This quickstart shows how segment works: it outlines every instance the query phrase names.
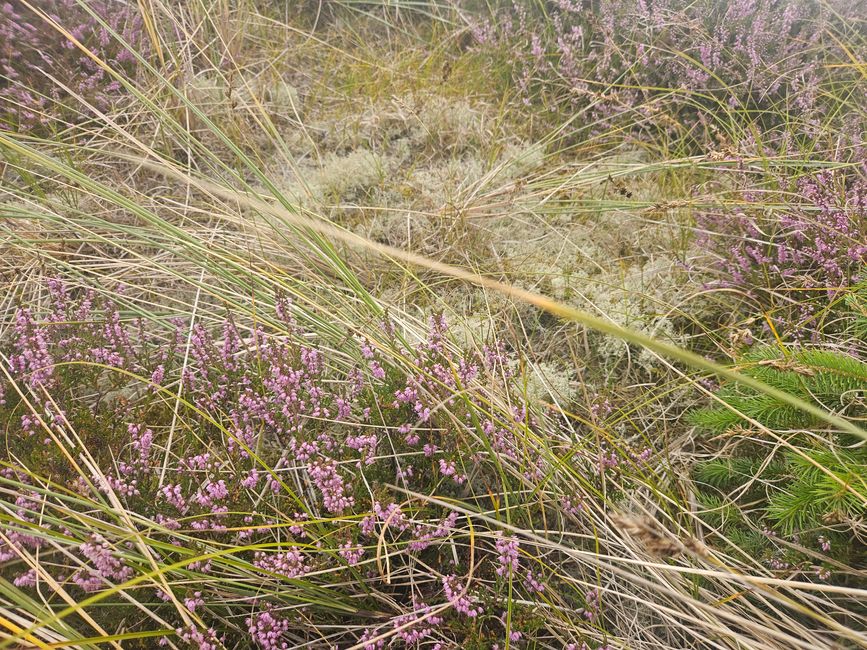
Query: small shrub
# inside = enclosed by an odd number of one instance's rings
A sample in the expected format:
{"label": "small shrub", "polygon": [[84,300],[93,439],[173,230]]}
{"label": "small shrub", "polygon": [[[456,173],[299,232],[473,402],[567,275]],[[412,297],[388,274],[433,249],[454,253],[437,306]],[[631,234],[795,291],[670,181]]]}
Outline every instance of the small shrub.
{"label": "small shrub", "polygon": [[717,285],[737,287],[749,293],[775,316],[783,333],[799,338],[819,335],[822,329],[817,320],[817,312],[841,295],[843,290],[855,281],[867,257],[867,179],[861,174],[824,171],[793,180],[778,177],[772,188],[762,191],[750,190],[741,192],[742,208],[703,212],[697,215],[697,246],[713,255],[715,268],[720,278]]}
{"label": "small shrub", "polygon": [[[724,386],[715,393],[728,407],[720,405],[694,411],[690,419],[703,430],[742,440],[727,457],[697,463],[694,472],[707,522],[717,528],[721,539],[728,539],[728,548],[751,555],[776,570],[797,569],[828,577],[831,562],[816,566],[817,558],[798,549],[799,545],[828,555],[835,560],[850,563],[860,561],[861,545],[856,541],[863,532],[863,519],[867,511],[867,450],[850,436],[825,430],[816,419],[772,397],[742,387]],[[867,363],[848,355],[817,349],[803,349],[784,355],[774,348],[756,348],[738,360],[745,374],[858,423],[867,411]],[[756,421],[787,439],[786,448],[771,455],[776,442],[753,429],[746,417]]]}
{"label": "small shrub", "polygon": [[[684,133],[698,126],[701,131],[709,126],[702,113],[715,110],[718,117],[731,110],[748,111],[761,121],[790,112],[806,124],[822,115],[826,110],[821,101],[821,85],[826,79],[823,58],[846,55],[823,42],[826,29],[845,29],[834,11],[829,11],[819,2],[740,0],[734,2],[662,0],[580,2],[576,0],[559,0],[546,4],[546,14],[541,20],[526,4],[516,3],[493,22],[473,23],[473,35],[482,48],[505,49],[514,63],[514,78],[526,104],[557,105],[570,113],[583,109],[586,116],[577,127],[594,123],[596,131],[612,126],[626,127],[631,133],[660,132]],[[842,8],[864,18],[857,7]]]}
{"label": "small shrub", "polygon": [[[71,112],[64,107],[74,92],[99,110],[105,110],[122,86],[44,18],[21,1],[0,3],[0,128],[26,131],[48,125],[52,118],[59,116],[68,117]],[[113,69],[131,74],[136,58],[75,0],[44,0],[32,3]],[[90,2],[89,7],[100,16],[133,47],[139,48],[144,44],[140,14],[131,6],[114,2]],[[86,108],[75,101],[72,114],[86,112]]]}
{"label": "small shrub", "polygon": [[[516,390],[503,383],[509,376],[510,356],[492,347],[468,355],[451,350],[443,318],[432,317],[427,339],[402,354],[411,362],[406,369],[386,360],[380,346],[404,347],[391,327],[384,324],[380,344],[362,340],[343,354],[320,346],[293,321],[291,303],[280,298],[271,326],[240,326],[229,318],[216,330],[195,324],[188,338],[182,322],[175,321],[167,336],[154,334],[141,322],[126,323],[116,307],[87,292],[74,298],[60,281],[50,282],[51,310],[40,318],[26,307],[18,310],[12,335],[3,345],[14,383],[0,382],[0,419],[9,436],[2,460],[0,507],[8,514],[8,537],[0,547],[0,572],[21,589],[33,589],[41,580],[20,558],[45,548],[48,539],[63,550],[44,570],[80,598],[150,571],[149,560],[117,530],[132,515],[174,588],[170,595],[163,582],[143,585],[154,597],[154,613],[177,623],[176,637],[195,645],[220,640],[228,647],[285,648],[291,639],[315,642],[318,625],[366,622],[361,640],[346,632],[340,645],[369,640],[369,647],[383,647],[375,638],[386,631],[408,648],[426,639],[473,640],[483,645],[544,631],[529,605],[514,604],[509,625],[501,596],[506,591],[530,604],[558,579],[550,567],[557,555],[491,527],[467,527],[460,512],[403,493],[393,485],[450,502],[468,499],[476,508],[490,509],[489,486],[537,485],[549,468],[529,439],[542,424]],[[601,457],[587,455],[581,473],[624,474],[634,457],[609,447]],[[605,617],[599,601],[567,589],[560,595],[573,609],[592,611],[586,622],[597,630]],[[510,516],[533,523],[544,507],[533,497]],[[191,626],[172,604],[174,598],[205,624]],[[490,403],[500,394],[511,395],[511,408],[502,413]],[[41,490],[48,480],[67,496],[58,501]],[[305,620],[309,609],[315,610],[313,628]],[[577,464],[584,456],[573,452],[565,456]],[[243,627],[223,624],[232,619],[245,620]],[[517,492],[509,507],[522,502]]]}

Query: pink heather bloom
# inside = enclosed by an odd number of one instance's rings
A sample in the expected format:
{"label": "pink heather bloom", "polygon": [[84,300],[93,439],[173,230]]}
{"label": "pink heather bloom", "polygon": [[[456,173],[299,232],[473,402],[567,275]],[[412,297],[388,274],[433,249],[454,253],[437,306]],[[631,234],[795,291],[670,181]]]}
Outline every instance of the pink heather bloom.
{"label": "pink heather bloom", "polygon": [[585,593],[585,606],[583,613],[584,618],[591,622],[596,620],[600,612],[600,598],[598,589],[594,588]]}
{"label": "pink heather bloom", "polygon": [[10,356],[10,370],[25,377],[29,386],[36,388],[42,385],[50,387],[54,373],[54,360],[49,350],[49,344],[47,335],[43,328],[36,324],[29,309],[17,309],[14,329],[17,336],[17,347],[20,352]]}
{"label": "pink heather bloom", "polygon": [[304,537],[306,534],[304,527],[300,522],[305,521],[308,517],[306,513],[294,512],[293,517],[294,523],[288,529],[290,533],[296,537]]}
{"label": "pink heather bloom", "polygon": [[408,445],[413,446],[417,445],[420,440],[420,436],[418,432],[412,430],[412,425],[408,423],[404,423],[398,428],[398,432],[405,435],[405,440]]}
{"label": "pink heather bloom", "polygon": [[379,636],[379,632],[373,629],[369,629],[364,632],[359,640],[359,642],[362,646],[364,650],[378,650],[384,647],[385,643],[385,639],[380,639],[374,642],[369,640]]}
{"label": "pink heather bloom", "polygon": [[430,605],[419,605],[414,599],[413,604],[414,612],[395,617],[393,620],[393,627],[397,629],[409,624],[419,621],[417,626],[411,626],[405,629],[398,631],[397,635],[407,647],[411,647],[432,636],[436,628],[442,623],[444,619],[437,615],[429,616],[422,621],[420,619],[431,612],[432,609]]}
{"label": "pink heather bloom", "polygon": [[191,612],[195,612],[197,608],[201,608],[205,606],[205,601],[203,600],[201,591],[196,591],[192,596],[184,599],[184,604],[187,609]]}
{"label": "pink heather bloom", "polygon": [[[377,519],[383,522],[386,527],[395,529],[401,532],[407,529],[410,525],[398,504],[392,503],[383,508],[379,502],[375,502],[373,506],[374,521]],[[366,530],[372,530],[373,522],[367,523],[362,522],[362,531]]]}
{"label": "pink heather bloom", "polygon": [[177,636],[183,641],[198,650],[219,650],[222,645],[214,629],[210,627],[208,630],[202,631],[194,627],[180,628],[176,629]]}
{"label": "pink heather bloom", "polygon": [[245,478],[241,481],[241,485],[245,488],[250,490],[254,490],[258,486],[259,480],[259,474],[256,468],[252,468],[249,472]]}
{"label": "pink heather bloom", "polygon": [[176,484],[167,484],[162,487],[160,494],[166,501],[177,509],[181,514],[185,514],[188,510],[186,501],[183,495],[183,491],[180,485]]}
{"label": "pink heather bloom", "polygon": [[495,543],[498,556],[497,560],[499,564],[495,570],[498,576],[510,576],[519,569],[519,542],[513,538],[505,538],[499,532]]}
{"label": "pink heather bloom", "polygon": [[436,527],[425,526],[418,524],[414,526],[413,533],[413,539],[408,546],[409,550],[414,551],[421,551],[429,547],[435,540],[447,537],[455,525],[458,517],[458,513],[453,512],[440,521]]}
{"label": "pink heather bloom", "polygon": [[319,490],[323,499],[323,504],[328,511],[334,514],[339,514],[354,505],[355,501],[351,495],[346,494],[347,486],[338,471],[338,463],[332,459],[320,459],[308,465],[308,472],[313,483]]}
{"label": "pink heather bloom", "polygon": [[359,523],[359,527],[362,535],[368,537],[374,534],[375,530],[376,517],[373,515],[368,515],[362,519]]}
{"label": "pink heather bloom", "polygon": [[161,385],[164,379],[165,375],[165,367],[161,364],[154,370],[151,376],[151,382],[157,385]]}
{"label": "pink heather bloom", "polygon": [[461,484],[465,482],[467,478],[466,475],[457,472],[454,461],[446,461],[443,459],[439,459],[439,468],[441,473],[445,476],[451,477],[456,483]]}
{"label": "pink heather bloom", "polygon": [[294,547],[289,550],[273,554],[268,554],[258,551],[255,553],[253,565],[260,569],[290,578],[296,578],[301,577],[311,571],[311,567],[306,563],[306,559],[300,549]]}
{"label": "pink heather bloom", "polygon": [[378,436],[374,433],[356,435],[350,435],[346,437],[346,446],[360,452],[363,460],[364,464],[369,465],[375,463],[375,458],[376,448],[378,444]]}
{"label": "pink heather bloom", "polygon": [[354,566],[358,564],[365,552],[365,551],[362,547],[355,545],[349,540],[345,544],[341,545],[338,552],[341,557],[345,559],[350,566]]}
{"label": "pink heather bloom", "polygon": [[289,621],[276,616],[270,611],[264,610],[246,619],[249,634],[256,645],[264,650],[288,650],[290,644],[283,637],[287,634],[290,628]]}
{"label": "pink heather bloom", "polygon": [[583,502],[583,497],[579,497],[576,499],[569,497],[563,497],[561,501],[561,505],[564,512],[571,515],[577,515],[585,510],[585,506]]}
{"label": "pink heather bloom", "polygon": [[474,605],[464,592],[464,587],[460,584],[457,576],[453,574],[444,576],[442,582],[445,596],[447,600],[457,612],[467,617],[474,618],[480,615],[483,611],[482,607]]}
{"label": "pink heather bloom", "polygon": [[36,585],[37,577],[35,570],[30,569],[14,577],[13,584],[17,587],[32,587]]}
{"label": "pink heather bloom", "polygon": [[384,380],[386,376],[385,369],[375,360],[371,360],[368,364],[370,370],[373,377],[378,380]]}
{"label": "pink heather bloom", "polygon": [[131,578],[134,572],[130,567],[125,566],[121,560],[115,557],[108,542],[100,534],[91,535],[90,541],[82,544],[78,548],[80,554],[88,561],[90,568],[86,570],[81,570],[75,573],[72,578],[75,583],[85,591],[92,592],[106,586],[109,581],[123,582]]}
{"label": "pink heather bloom", "polygon": [[537,579],[532,571],[528,570],[526,573],[524,580],[524,585],[529,593],[542,593],[545,589],[545,585]]}

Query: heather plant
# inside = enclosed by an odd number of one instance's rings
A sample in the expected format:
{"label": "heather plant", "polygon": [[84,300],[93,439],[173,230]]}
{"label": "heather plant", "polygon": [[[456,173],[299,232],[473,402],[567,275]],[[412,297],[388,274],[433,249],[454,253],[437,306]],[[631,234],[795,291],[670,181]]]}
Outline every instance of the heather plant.
{"label": "heather plant", "polygon": [[[216,331],[196,323],[185,338],[181,320],[157,337],[140,320],[128,322],[113,305],[90,291],[72,292],[58,278],[48,282],[51,304],[47,314],[20,307],[3,353],[7,364],[0,417],[15,442],[7,447],[2,476],[8,531],[1,550],[5,576],[17,589],[37,589],[46,582],[80,600],[91,594],[110,599],[112,585],[147,577],[153,562],[169,568],[161,581],[143,580],[141,585],[157,603],[138,632],[148,633],[156,622],[171,621],[173,635],[198,647],[289,648],[289,638],[304,638],[307,615],[338,622],[362,609],[379,610],[358,642],[364,647],[416,646],[423,641],[504,643],[547,632],[532,610],[552,577],[551,555],[502,531],[467,528],[461,513],[446,506],[458,498],[483,508],[485,490],[501,481],[535,484],[551,469],[523,443],[527,431],[543,425],[516,391],[509,412],[497,415],[491,404],[509,379],[508,356],[493,346],[475,354],[456,354],[448,343],[445,320],[433,317],[426,340],[403,351],[413,362],[409,374],[387,362],[377,348],[402,345],[391,324],[383,323],[380,343],[358,340],[351,358],[326,350],[298,329],[291,300],[277,299],[276,329],[255,324],[243,328],[229,317]],[[650,451],[632,455],[612,447],[584,465],[602,481],[650,458]],[[88,508],[111,502],[133,515],[148,552],[116,535],[117,512],[86,514]],[[584,612],[588,627],[597,629],[603,619],[599,597],[577,593],[569,606]],[[506,519],[544,516],[517,495]],[[368,602],[373,586],[395,606]],[[34,570],[33,557],[50,552],[56,559]],[[43,492],[49,484],[60,490],[56,500]],[[96,613],[98,624],[109,626],[111,621]],[[244,625],[224,625],[227,616]],[[345,644],[338,633],[330,643]]]}
{"label": "heather plant", "polygon": [[827,313],[829,305],[840,303],[847,287],[858,281],[867,256],[867,180],[857,167],[854,171],[830,170],[805,174],[799,177],[778,176],[762,188],[752,187],[741,191],[736,207],[697,213],[697,244],[712,255],[712,264],[717,275],[716,286],[739,288],[755,301],[753,309],[762,309],[771,316],[778,332],[783,336],[797,340],[819,337],[827,322],[838,325]]}
{"label": "heather plant", "polygon": [[[666,133],[716,147],[746,135],[736,123],[755,120],[767,127],[781,120],[798,122],[800,131],[818,131],[829,109],[827,65],[829,61],[846,62],[849,51],[838,49],[832,33],[846,31],[866,18],[857,5],[829,6],[820,2],[753,0],[686,2],[682,0],[645,0],[636,3],[611,0],[589,3],[560,0],[543,6],[516,3],[493,20],[468,19],[475,39],[481,47],[508,52],[514,61],[514,79],[526,105],[560,106],[567,114],[579,113],[584,118],[576,127],[598,135],[615,126],[636,135]],[[834,82],[843,80],[837,73]]]}
{"label": "heather plant", "polygon": [[[135,57],[111,32],[117,33],[132,47],[139,51],[144,43],[141,15],[125,3],[109,2],[91,2],[84,7],[78,0],[52,0],[30,3],[22,0],[0,4],[0,129],[28,131],[38,127],[45,128],[57,117],[72,118],[91,115],[88,104],[96,110],[105,111],[121,89],[121,84],[110,76],[97,60],[122,74],[129,75],[134,71]],[[72,38],[88,50],[91,56],[82,51]],[[88,9],[105,21],[105,26],[91,14]]]}

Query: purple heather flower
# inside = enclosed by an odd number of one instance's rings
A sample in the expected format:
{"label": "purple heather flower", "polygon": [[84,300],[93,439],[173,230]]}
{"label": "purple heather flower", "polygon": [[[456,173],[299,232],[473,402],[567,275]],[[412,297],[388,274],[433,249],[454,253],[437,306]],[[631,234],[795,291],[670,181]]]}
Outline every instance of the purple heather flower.
{"label": "purple heather flower", "polygon": [[362,547],[355,545],[349,540],[345,544],[341,545],[338,552],[341,557],[346,560],[349,565],[353,566],[358,564],[365,552],[365,551]]}
{"label": "purple heather flower", "polygon": [[302,577],[311,570],[303,553],[297,548],[294,547],[287,551],[283,551],[275,554],[266,554],[262,552],[256,552],[254,558],[253,565],[260,569],[290,578],[295,578]]}
{"label": "purple heather flower", "polygon": [[266,609],[257,613],[246,619],[248,631],[254,643],[264,650],[288,650],[290,644],[284,638],[290,627],[288,620],[277,617],[270,611]]}
{"label": "purple heather flower", "polygon": [[598,589],[594,588],[585,593],[585,606],[583,613],[584,618],[592,622],[598,618],[600,611],[600,597]]}
{"label": "purple heather flower", "polygon": [[497,538],[495,544],[498,555],[497,559],[499,564],[496,569],[497,575],[504,576],[510,576],[519,569],[519,543],[516,539],[503,537],[501,533],[497,533]]}
{"label": "purple heather flower", "polygon": [[132,577],[134,571],[129,567],[125,566],[122,561],[115,557],[107,541],[98,534],[93,534],[88,542],[81,544],[78,548],[79,553],[89,562],[89,568],[75,573],[72,578],[75,583],[85,591],[89,592],[96,591],[105,586],[107,581],[124,582]]}
{"label": "purple heather flower", "polygon": [[474,604],[467,596],[465,592],[465,588],[459,584],[458,577],[454,574],[444,576],[442,581],[444,593],[447,600],[457,612],[467,617],[474,618],[480,615],[484,611],[481,607]]}

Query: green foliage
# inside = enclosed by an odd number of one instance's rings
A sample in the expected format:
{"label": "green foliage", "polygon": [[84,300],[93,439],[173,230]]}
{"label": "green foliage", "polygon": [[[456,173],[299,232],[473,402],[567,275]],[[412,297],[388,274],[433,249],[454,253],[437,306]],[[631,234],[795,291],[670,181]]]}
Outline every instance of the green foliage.
{"label": "green foliage", "polygon": [[767,537],[760,532],[742,527],[736,527],[732,526],[727,531],[727,537],[732,546],[735,547],[745,554],[752,557],[760,557],[768,551],[768,542]]}
{"label": "green foliage", "polygon": [[825,527],[829,521],[851,519],[863,516],[865,509],[863,495],[867,493],[867,453],[860,449],[856,451],[835,453],[826,451],[815,451],[802,456],[788,454],[788,482],[786,489],[777,491],[768,498],[767,515],[784,533],[791,534],[799,530]]}
{"label": "green foliage", "polygon": [[[845,411],[847,416],[855,417],[864,411],[863,397],[867,392],[867,364],[851,356],[832,351],[813,349],[798,350],[784,355],[775,348],[763,347],[746,353],[740,362],[741,372],[796,397],[831,411]],[[773,397],[742,386],[725,386],[715,395],[722,403],[703,409],[698,409],[689,415],[690,421],[701,428],[720,433],[737,424],[747,425],[751,419],[770,429],[810,428],[816,425],[815,419]]]}
{"label": "green foliage", "polygon": [[[780,562],[781,549],[773,537],[760,532],[765,527],[809,546],[822,539],[840,538],[832,547],[844,558],[853,552],[851,529],[867,512],[867,451],[846,435],[827,429],[811,416],[752,389],[727,385],[716,391],[717,404],[692,412],[688,419],[700,429],[716,434],[739,434],[738,426],[755,433],[749,440],[743,435],[733,455],[700,462],[693,471],[703,509],[702,519],[735,548],[754,557]],[[744,374],[854,421],[863,417],[867,392],[867,363],[836,351],[809,348],[784,354],[774,348],[764,347],[749,351],[738,362]],[[768,429],[775,439],[788,442],[782,450],[768,444]],[[788,561],[808,561],[790,550],[786,550]],[[749,429],[750,424],[759,425],[757,430]]]}
{"label": "green foliage", "polygon": [[784,470],[785,464],[776,460],[766,465],[763,459],[750,457],[734,457],[725,459],[718,459],[702,463],[696,467],[695,474],[696,480],[720,489],[732,487],[762,473],[766,477],[776,477]]}
{"label": "green foliage", "polygon": [[852,287],[850,292],[845,297],[845,302],[852,315],[851,322],[851,330],[853,335],[862,340],[867,340],[867,279],[864,279]]}

